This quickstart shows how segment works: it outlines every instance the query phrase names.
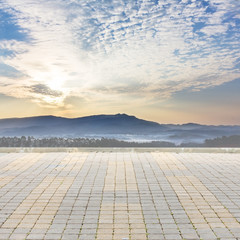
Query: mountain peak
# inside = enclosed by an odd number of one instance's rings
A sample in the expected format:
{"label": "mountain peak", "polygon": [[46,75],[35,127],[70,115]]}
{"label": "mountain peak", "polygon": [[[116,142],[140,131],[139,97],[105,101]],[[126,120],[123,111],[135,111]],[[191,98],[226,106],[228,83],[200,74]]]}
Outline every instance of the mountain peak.
{"label": "mountain peak", "polygon": [[184,123],[186,124],[182,124],[182,126],[201,126],[201,124],[195,123]]}
{"label": "mountain peak", "polygon": [[114,115],[117,117],[123,117],[130,118],[128,117],[133,118],[137,118],[135,116],[126,114],[124,113],[119,113]]}

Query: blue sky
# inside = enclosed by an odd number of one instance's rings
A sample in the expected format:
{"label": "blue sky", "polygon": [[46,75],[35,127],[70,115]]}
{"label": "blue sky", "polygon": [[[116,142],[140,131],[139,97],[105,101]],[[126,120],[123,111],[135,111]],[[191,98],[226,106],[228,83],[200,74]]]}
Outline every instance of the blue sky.
{"label": "blue sky", "polygon": [[[240,114],[238,110],[239,97],[234,93],[239,89],[240,67],[240,0],[136,0],[132,1],[120,0],[83,1],[73,0],[34,1],[30,0],[0,0],[0,117],[51,114],[73,117],[92,114],[124,112],[160,122],[197,122],[217,124],[240,124]],[[30,110],[18,112],[22,105]],[[223,96],[226,101],[222,104],[223,100],[218,96]],[[6,110],[8,99],[10,107]],[[228,111],[228,117],[223,113]]]}

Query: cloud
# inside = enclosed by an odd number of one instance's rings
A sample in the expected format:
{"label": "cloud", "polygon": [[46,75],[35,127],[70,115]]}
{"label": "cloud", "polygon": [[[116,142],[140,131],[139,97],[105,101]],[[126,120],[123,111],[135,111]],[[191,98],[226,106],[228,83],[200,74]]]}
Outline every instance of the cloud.
{"label": "cloud", "polygon": [[[0,49],[12,53],[1,56],[1,61],[22,73],[18,81],[11,81],[12,87],[11,94],[21,95],[20,90],[24,89],[22,95],[34,97],[39,101],[39,95],[52,96],[43,100],[52,103],[53,98],[57,98],[56,105],[64,104],[64,97],[72,94],[81,96],[94,95],[99,102],[105,93],[104,99],[109,98],[134,95],[142,98],[146,101],[160,101],[164,98],[170,97],[173,93],[190,87],[194,89],[201,89],[231,81],[240,76],[240,72],[235,63],[240,56],[239,46],[240,38],[238,31],[239,25],[238,18],[239,1],[234,0],[166,1],[153,1],[149,0],[139,1],[114,0],[102,1],[88,0],[84,1],[42,0],[38,1],[28,0],[7,0],[0,4],[1,11],[11,16],[8,20],[17,27],[17,31],[22,31],[29,36],[23,39],[16,34],[14,39],[0,39]],[[1,88],[0,91],[10,94],[9,88]],[[3,76],[0,80],[9,83],[9,79]],[[27,88],[18,89],[19,85],[27,85]]]}
{"label": "cloud", "polygon": [[224,25],[226,26],[222,25],[210,25],[208,26],[203,28],[201,31],[202,32],[209,36],[218,34],[222,34],[221,35],[226,33],[228,29],[228,26]]}
{"label": "cloud", "polygon": [[27,88],[31,89],[30,90],[30,91],[37,94],[46,95],[54,97],[58,97],[63,95],[64,94],[60,91],[53,90],[47,86],[43,84],[36,84],[34,85],[33,85]]}

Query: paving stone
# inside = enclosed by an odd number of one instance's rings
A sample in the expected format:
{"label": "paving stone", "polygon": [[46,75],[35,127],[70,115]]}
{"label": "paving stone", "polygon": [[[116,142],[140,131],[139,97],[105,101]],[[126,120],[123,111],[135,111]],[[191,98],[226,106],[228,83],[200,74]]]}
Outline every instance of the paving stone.
{"label": "paving stone", "polygon": [[32,233],[28,235],[26,239],[29,240],[35,240],[44,239],[45,234],[37,233]]}
{"label": "paving stone", "polygon": [[12,240],[12,239],[17,240],[17,239],[20,240],[25,239],[27,236],[27,234],[16,233],[14,234],[13,234],[8,238]]}
{"label": "paving stone", "polygon": [[1,234],[0,237],[1,240],[4,240],[9,239],[10,235],[11,234]]}
{"label": "paving stone", "polygon": [[125,238],[140,240],[183,239],[236,239],[240,238],[240,192],[239,188],[240,176],[240,154],[216,153],[180,153],[155,151],[151,152],[125,152],[115,150],[111,151],[100,151],[68,153],[15,153],[0,155],[0,239],[69,239],[92,240],[97,236],[97,240],[121,240]]}

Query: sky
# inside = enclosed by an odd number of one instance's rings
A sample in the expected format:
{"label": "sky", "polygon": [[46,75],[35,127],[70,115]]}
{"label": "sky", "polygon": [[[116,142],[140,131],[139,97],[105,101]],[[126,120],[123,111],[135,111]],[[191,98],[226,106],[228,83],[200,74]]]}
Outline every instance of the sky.
{"label": "sky", "polygon": [[68,117],[78,117],[90,115],[124,113],[160,123],[185,123],[192,122],[217,125],[222,124],[240,125],[240,0],[75,0],[0,0],[0,118],[52,115]]}

